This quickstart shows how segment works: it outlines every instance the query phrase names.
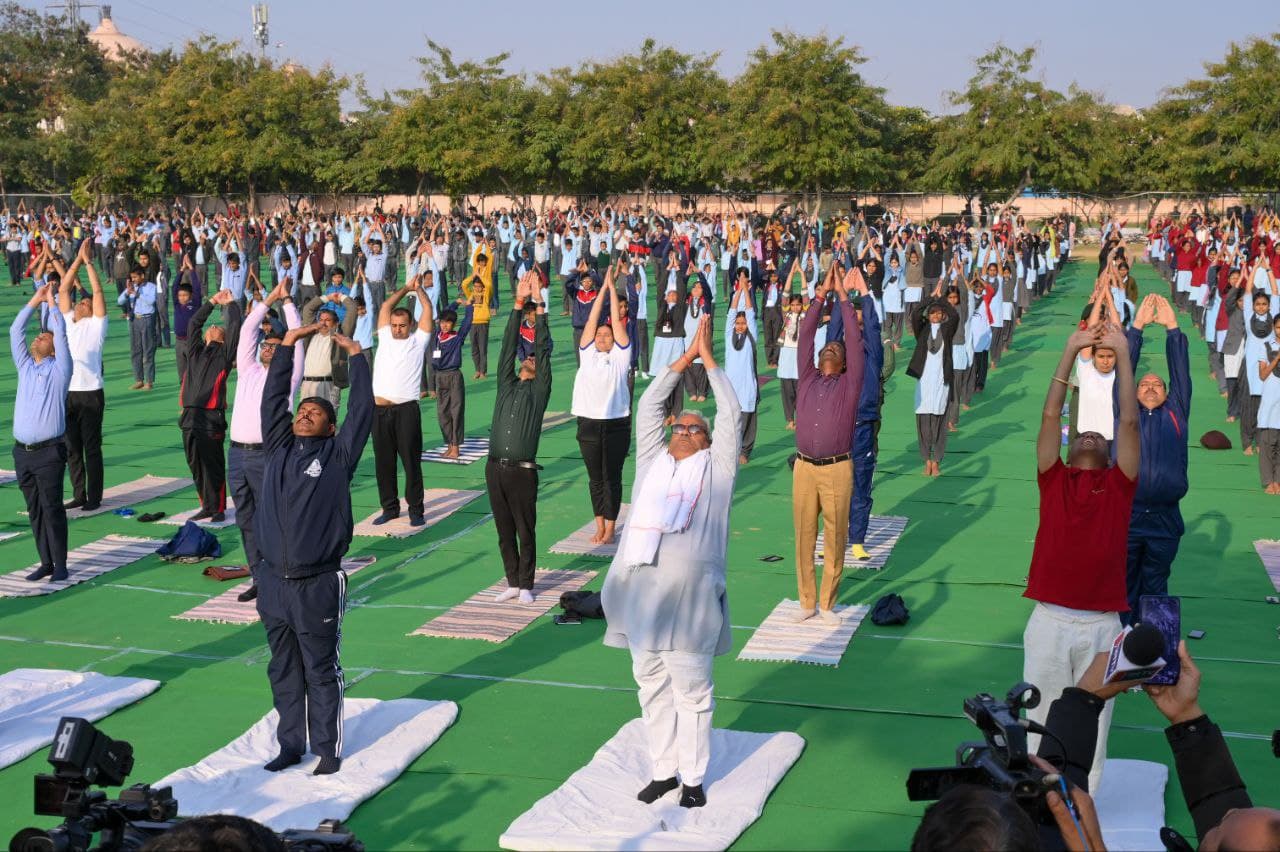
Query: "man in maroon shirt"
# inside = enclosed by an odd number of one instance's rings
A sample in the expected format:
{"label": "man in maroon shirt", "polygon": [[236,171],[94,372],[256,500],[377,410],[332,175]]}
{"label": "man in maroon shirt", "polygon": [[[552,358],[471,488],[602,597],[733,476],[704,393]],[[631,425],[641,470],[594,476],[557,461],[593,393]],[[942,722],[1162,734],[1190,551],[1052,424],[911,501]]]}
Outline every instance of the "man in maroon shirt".
{"label": "man in maroon shirt", "polygon": [[[796,535],[796,560],[800,610],[796,618],[802,621],[814,616],[817,608],[827,623],[838,623],[839,618],[833,611],[843,567],[854,476],[850,448],[862,388],[865,357],[861,341],[861,330],[847,292],[855,272],[850,270],[848,283],[837,274],[838,264],[832,265],[800,327],[797,358],[799,371],[796,408],[796,440],[798,452],[793,471],[793,516]],[[838,307],[844,322],[845,344],[834,342],[825,345],[819,355],[819,367],[814,366],[815,335],[822,311],[821,307],[833,286],[838,295]],[[824,567],[821,594],[817,595],[814,556],[820,514],[824,525]]]}
{"label": "man in maroon shirt", "polygon": [[[1037,443],[1040,516],[1025,596],[1036,602],[1024,632],[1024,680],[1038,686],[1044,696],[1053,697],[1075,684],[1099,651],[1107,650],[1121,628],[1118,612],[1127,612],[1126,576],[1128,528],[1139,470],[1140,448],[1136,389],[1126,336],[1118,325],[1110,324],[1075,331],[1071,336],[1050,382]],[[1107,441],[1097,432],[1081,432],[1070,445],[1065,466],[1060,456],[1062,411],[1070,369],[1080,350],[1089,345],[1115,350],[1119,417],[1115,428],[1116,464],[1111,466]],[[1090,776],[1090,790],[1097,790],[1103,766],[1111,709],[1109,705],[1100,719],[1096,754]],[[1027,713],[1028,717],[1043,724],[1047,717],[1049,700]]]}

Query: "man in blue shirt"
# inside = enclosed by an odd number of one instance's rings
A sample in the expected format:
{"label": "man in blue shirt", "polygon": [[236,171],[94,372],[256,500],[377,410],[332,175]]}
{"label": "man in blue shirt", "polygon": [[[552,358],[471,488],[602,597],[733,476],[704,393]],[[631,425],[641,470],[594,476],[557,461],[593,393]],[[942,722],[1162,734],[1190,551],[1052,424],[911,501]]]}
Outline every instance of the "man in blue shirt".
{"label": "man in blue shirt", "polygon": [[[57,308],[51,286],[40,287],[16,317],[10,329],[11,349],[18,376],[13,422],[15,472],[26,502],[30,524],[40,558],[40,567],[25,579],[35,581],[49,577],[54,583],[67,580],[67,521],[62,497],[67,451],[63,436],[65,431],[65,402],[73,371],[64,318]],[[46,305],[48,329],[40,332],[27,347],[26,327],[37,305]]]}
{"label": "man in blue shirt", "polygon": [[145,271],[138,265],[131,269],[128,282],[118,298],[118,304],[124,307],[128,315],[130,327],[132,365],[135,376],[134,390],[143,389],[152,390],[155,378],[155,354],[157,346],[156,324],[157,288],[154,281],[145,280]]}

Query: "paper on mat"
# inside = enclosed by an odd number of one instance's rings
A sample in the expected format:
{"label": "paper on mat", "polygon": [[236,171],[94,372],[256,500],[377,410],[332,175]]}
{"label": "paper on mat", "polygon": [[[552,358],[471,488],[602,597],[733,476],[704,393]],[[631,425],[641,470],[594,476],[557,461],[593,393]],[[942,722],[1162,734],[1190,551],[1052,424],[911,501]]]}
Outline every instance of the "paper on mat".
{"label": "paper on mat", "polygon": [[23,668],[0,675],[0,769],[21,760],[52,742],[58,720],[64,716],[76,716],[95,722],[119,708],[137,701],[159,688],[160,682],[148,679],[107,676],[93,672],[75,672],[63,670]]}
{"label": "paper on mat", "polygon": [[709,767],[704,783],[708,805],[695,810],[678,807],[678,789],[652,805],[640,804],[635,795],[653,776],[643,721],[631,720],[595,754],[590,763],[514,821],[498,840],[501,847],[514,850],[620,850],[725,850],[760,816],[769,795],[802,753],[806,742],[795,732],[766,733],[712,729]]}
{"label": "paper on mat", "polygon": [[1169,774],[1168,767],[1163,764],[1146,761],[1109,758],[1105,764],[1099,789],[1094,798],[1105,847],[1113,852],[1125,850],[1147,850],[1164,848],[1158,835],[1165,822],[1164,796]]}
{"label": "paper on mat", "polygon": [[319,758],[308,756],[298,765],[275,774],[261,767],[280,752],[275,736],[278,715],[272,710],[244,734],[195,765],[170,774],[152,786],[171,785],[182,816],[223,813],[254,819],[279,832],[290,828],[313,829],[324,819],[346,819],[358,805],[391,783],[455,721],[459,709],[454,702],[411,699],[380,700],[347,698],[344,702],[343,727],[343,763],[339,773],[320,777],[311,774]]}

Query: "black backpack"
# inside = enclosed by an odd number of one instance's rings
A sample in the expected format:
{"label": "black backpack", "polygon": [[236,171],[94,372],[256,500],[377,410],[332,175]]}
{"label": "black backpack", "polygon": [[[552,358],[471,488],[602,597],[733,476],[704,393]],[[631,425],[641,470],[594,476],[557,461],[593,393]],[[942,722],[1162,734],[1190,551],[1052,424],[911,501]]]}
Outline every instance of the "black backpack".
{"label": "black backpack", "polygon": [[907,623],[910,617],[909,612],[901,596],[891,593],[883,596],[877,601],[872,610],[871,617],[874,624],[883,626],[888,625],[899,625]]}
{"label": "black backpack", "polygon": [[560,605],[566,614],[580,618],[601,619],[605,617],[599,592],[581,591],[570,591],[562,594],[560,598]]}

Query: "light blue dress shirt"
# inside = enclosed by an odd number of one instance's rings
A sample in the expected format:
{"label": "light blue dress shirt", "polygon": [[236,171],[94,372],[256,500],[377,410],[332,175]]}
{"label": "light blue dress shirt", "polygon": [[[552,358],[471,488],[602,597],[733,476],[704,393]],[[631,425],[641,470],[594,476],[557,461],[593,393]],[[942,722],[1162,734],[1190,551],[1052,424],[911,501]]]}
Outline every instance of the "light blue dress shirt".
{"label": "light blue dress shirt", "polygon": [[37,363],[29,351],[26,338],[26,327],[34,311],[31,306],[23,306],[10,328],[12,356],[17,369],[18,378],[12,428],[15,441],[21,444],[33,444],[60,437],[65,433],[65,401],[74,366],[69,350],[64,317],[56,310],[48,312],[48,329],[53,334],[54,356]]}

